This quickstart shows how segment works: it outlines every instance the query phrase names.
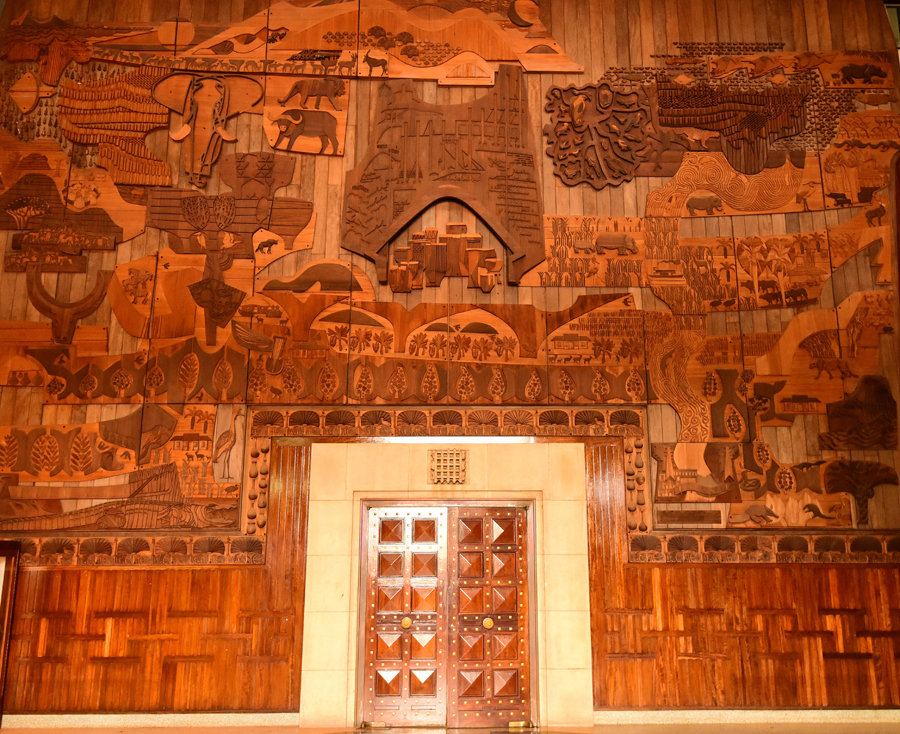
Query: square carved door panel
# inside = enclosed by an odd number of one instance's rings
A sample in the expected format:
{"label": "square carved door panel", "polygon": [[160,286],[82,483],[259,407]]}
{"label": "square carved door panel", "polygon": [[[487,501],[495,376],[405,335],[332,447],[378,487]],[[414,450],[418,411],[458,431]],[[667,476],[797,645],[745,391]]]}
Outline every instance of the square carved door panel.
{"label": "square carved door panel", "polygon": [[529,646],[527,529],[525,508],[456,506],[452,507],[383,507],[370,509],[367,518],[364,671],[362,679],[362,721],[393,726],[504,727],[511,721],[531,721],[532,701]]}

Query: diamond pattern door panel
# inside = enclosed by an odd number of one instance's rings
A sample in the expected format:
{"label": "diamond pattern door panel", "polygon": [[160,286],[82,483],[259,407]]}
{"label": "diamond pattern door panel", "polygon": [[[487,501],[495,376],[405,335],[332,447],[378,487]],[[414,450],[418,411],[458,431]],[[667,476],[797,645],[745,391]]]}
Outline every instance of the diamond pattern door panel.
{"label": "diamond pattern door panel", "polygon": [[447,509],[438,507],[392,507],[370,509],[367,521],[367,575],[364,679],[362,687],[364,722],[380,722],[390,726],[445,725],[447,686],[446,662],[447,640],[446,604],[447,555]]}
{"label": "diamond pattern door panel", "polygon": [[526,510],[521,508],[490,508],[464,506],[450,508],[448,523],[450,527],[448,580],[450,671],[451,685],[448,700],[448,728],[505,727],[510,722],[531,720],[531,709],[528,601],[528,574]]}
{"label": "diamond pattern door panel", "polygon": [[363,722],[398,727],[421,726],[446,726],[451,728],[506,727],[509,723],[532,720],[529,650],[527,536],[526,509],[509,507],[464,507],[383,507],[370,509],[367,519],[364,673],[361,686]]}

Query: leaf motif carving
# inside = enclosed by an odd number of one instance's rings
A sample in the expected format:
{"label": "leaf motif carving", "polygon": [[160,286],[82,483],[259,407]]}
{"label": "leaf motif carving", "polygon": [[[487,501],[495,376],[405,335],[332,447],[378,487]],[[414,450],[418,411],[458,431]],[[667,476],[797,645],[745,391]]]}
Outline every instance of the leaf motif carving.
{"label": "leaf motif carving", "polygon": [[231,386],[233,379],[233,370],[223,349],[222,357],[218,362],[214,371],[212,383],[214,389],[219,396],[219,399],[223,401],[227,400],[227,389]]}
{"label": "leaf motif carving", "polygon": [[0,445],[0,466],[11,470],[16,463],[18,458],[18,439],[12,434],[6,436],[5,440]]}
{"label": "leaf motif carving", "polygon": [[158,364],[147,372],[145,379],[145,385],[149,393],[149,397],[154,397],[159,389],[165,381],[165,374]]}
{"label": "leaf motif carving", "polygon": [[90,438],[81,432],[73,441],[69,459],[70,469],[72,473],[79,472],[86,474],[90,472],[93,461],[93,455]]}
{"label": "leaf motif carving", "polygon": [[214,218],[217,226],[223,230],[227,230],[233,222],[236,214],[236,204],[233,196],[225,194],[220,194],[215,199],[213,205]]}
{"label": "leaf motif carving", "polygon": [[318,388],[322,396],[323,402],[330,402],[337,391],[338,387],[338,379],[337,374],[329,360],[325,358],[324,364],[319,373],[318,380]]}
{"label": "leaf motif carving", "polygon": [[388,389],[395,401],[400,399],[400,396],[406,392],[407,388],[407,383],[406,372],[403,364],[398,364],[391,376],[388,383]]}
{"label": "leaf motif carving", "polygon": [[32,463],[36,472],[51,472],[56,468],[60,460],[60,449],[59,444],[55,437],[48,434],[44,434],[39,437],[32,446],[31,455]]}
{"label": "leaf motif carving", "polygon": [[436,369],[433,364],[429,364],[423,377],[421,387],[422,393],[428,403],[432,402],[439,393],[440,386],[439,377]]}
{"label": "leaf motif carving", "polygon": [[196,353],[191,352],[183,358],[179,367],[177,379],[179,385],[186,399],[192,393],[198,381],[200,364]]}
{"label": "leaf motif carving", "polygon": [[374,375],[368,363],[364,363],[357,367],[355,389],[356,393],[359,400],[366,402],[370,399],[374,389]]}

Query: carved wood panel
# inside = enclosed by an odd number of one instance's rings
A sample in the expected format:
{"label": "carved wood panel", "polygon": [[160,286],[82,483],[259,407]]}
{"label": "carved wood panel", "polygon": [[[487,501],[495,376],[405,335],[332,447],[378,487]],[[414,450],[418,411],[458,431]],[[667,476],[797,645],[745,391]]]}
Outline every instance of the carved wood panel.
{"label": "carved wood panel", "polygon": [[890,169],[900,141],[896,45],[879,0],[664,3],[636,0],[627,14],[616,3],[368,0],[327,4],[240,2],[225,17],[214,3],[120,5],[9,0],[4,9],[0,75],[0,536],[23,541],[22,566],[264,564],[271,525],[269,439],[274,436],[507,435],[622,437],[629,463],[621,488],[628,557],[635,563],[895,562],[900,554],[897,459],[896,200]]}
{"label": "carved wood panel", "polygon": [[[896,707],[900,701],[896,672],[900,587],[893,569],[887,565],[828,566],[790,565],[792,553],[778,554],[782,565],[753,567],[729,565],[646,566],[627,562],[626,504],[618,489],[623,478],[623,454],[617,445],[600,440],[586,449],[589,499],[589,556],[594,704],[596,709],[742,707]],[[730,551],[722,544],[701,546],[703,554],[726,559]],[[700,557],[699,553],[684,553],[684,545],[695,536],[682,534],[681,556],[685,561]],[[741,543],[738,550],[745,555],[767,551]]]}
{"label": "carved wood panel", "polygon": [[222,568],[199,567],[201,553],[186,558],[195,568],[171,568],[184,560],[186,542],[155,549],[163,568],[140,569],[20,569],[4,704],[8,713],[167,711],[295,710],[299,704],[309,465],[309,447],[275,447],[272,460],[276,486],[269,506],[275,517],[269,529],[266,563],[241,569],[230,558]]}

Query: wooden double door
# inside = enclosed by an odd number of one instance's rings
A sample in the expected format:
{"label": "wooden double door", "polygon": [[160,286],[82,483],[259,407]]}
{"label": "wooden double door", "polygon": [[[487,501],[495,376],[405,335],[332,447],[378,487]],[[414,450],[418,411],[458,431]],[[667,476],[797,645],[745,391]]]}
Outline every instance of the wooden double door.
{"label": "wooden double door", "polygon": [[531,721],[533,693],[530,674],[527,510],[522,507],[450,506],[446,507],[377,507],[368,509],[366,533],[363,669],[359,686],[363,724],[395,726],[504,727],[511,723]]}

